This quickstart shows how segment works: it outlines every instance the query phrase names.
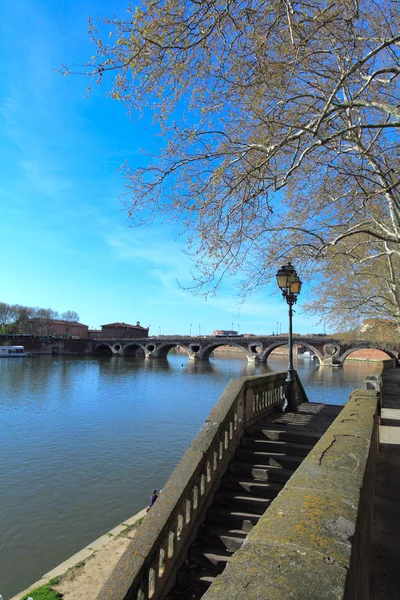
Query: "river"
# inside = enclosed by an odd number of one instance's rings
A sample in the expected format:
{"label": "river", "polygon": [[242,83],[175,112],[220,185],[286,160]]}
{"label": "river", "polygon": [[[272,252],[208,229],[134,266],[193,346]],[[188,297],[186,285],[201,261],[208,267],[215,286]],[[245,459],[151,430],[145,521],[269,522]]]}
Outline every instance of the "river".
{"label": "river", "polygon": [[[170,355],[168,359],[39,357],[23,359],[1,359],[0,364],[0,592],[6,600],[38,579],[43,574],[146,505],[151,488],[161,488],[195,435],[226,385],[231,378],[261,373],[271,370],[286,370],[286,357],[270,357],[269,365],[249,365],[242,358],[223,357],[192,363],[181,355]],[[298,361],[296,367],[311,401],[343,404],[350,393],[376,365],[346,362],[343,369],[320,367],[309,361]]]}

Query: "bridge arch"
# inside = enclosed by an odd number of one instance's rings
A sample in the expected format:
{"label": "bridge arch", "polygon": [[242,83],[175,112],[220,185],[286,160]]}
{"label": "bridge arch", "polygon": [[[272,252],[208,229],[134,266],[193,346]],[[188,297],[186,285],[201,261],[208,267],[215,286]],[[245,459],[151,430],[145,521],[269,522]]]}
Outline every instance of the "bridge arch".
{"label": "bridge arch", "polygon": [[244,346],[240,344],[233,342],[229,342],[226,340],[219,342],[215,342],[205,345],[201,350],[199,358],[204,359],[209,359],[212,352],[218,348],[226,346],[233,347],[237,348],[244,353],[248,361],[250,361],[255,358],[248,349]]}
{"label": "bridge arch", "polygon": [[174,348],[180,348],[186,352],[189,358],[193,355],[193,350],[189,347],[184,344],[179,343],[167,342],[169,343],[164,343],[160,345],[155,348],[155,356],[162,358],[166,358],[170,350]]}
{"label": "bridge arch", "polygon": [[97,356],[112,356],[114,353],[110,344],[106,343],[100,343],[98,344],[97,344],[94,350],[94,355]]}
{"label": "bridge arch", "polygon": [[135,356],[139,350],[146,356],[146,348],[141,344],[137,342],[132,342],[125,344],[122,349],[122,352],[124,356]]}
{"label": "bridge arch", "polygon": [[399,352],[395,350],[391,349],[383,348],[376,348],[368,344],[357,346],[352,348],[348,349],[339,356],[337,357],[337,361],[343,366],[344,362],[349,355],[360,350],[378,350],[386,354],[389,358],[393,358],[398,359],[399,357]]}
{"label": "bridge arch", "polygon": [[[288,344],[287,340],[281,340],[283,341],[278,341],[270,345],[266,348],[264,350],[259,358],[260,362],[267,362],[268,358],[272,352],[274,350],[279,347],[283,346],[287,346]],[[317,357],[320,365],[324,364],[323,356],[322,356],[320,351],[313,345],[307,342],[301,341],[301,345],[307,348],[314,353]]]}

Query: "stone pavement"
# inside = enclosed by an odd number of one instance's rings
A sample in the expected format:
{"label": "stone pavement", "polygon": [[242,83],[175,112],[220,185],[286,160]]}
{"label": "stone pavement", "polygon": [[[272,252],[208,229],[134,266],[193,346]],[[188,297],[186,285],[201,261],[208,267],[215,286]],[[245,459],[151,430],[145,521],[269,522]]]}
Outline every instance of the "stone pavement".
{"label": "stone pavement", "polygon": [[291,432],[297,431],[304,434],[315,435],[318,439],[322,436],[342,410],[343,406],[306,402],[298,406],[298,413],[283,413],[275,412],[258,421],[257,427],[264,425],[269,428],[284,430],[290,427]]}
{"label": "stone pavement", "polygon": [[393,369],[382,372],[383,377],[381,423],[379,427],[379,437],[380,443],[377,468],[376,490],[374,504],[374,521],[371,560],[371,600],[400,600],[400,369]]}

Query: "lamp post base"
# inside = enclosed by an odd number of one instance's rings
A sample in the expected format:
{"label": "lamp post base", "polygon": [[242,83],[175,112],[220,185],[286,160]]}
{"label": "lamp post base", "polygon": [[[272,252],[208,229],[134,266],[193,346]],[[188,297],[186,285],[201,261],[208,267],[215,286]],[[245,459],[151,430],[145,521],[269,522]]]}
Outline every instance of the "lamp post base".
{"label": "lamp post base", "polygon": [[286,400],[287,404],[285,408],[285,412],[291,412],[295,413],[298,412],[298,407],[296,402],[295,389],[295,383],[292,373],[291,376],[286,381]]}

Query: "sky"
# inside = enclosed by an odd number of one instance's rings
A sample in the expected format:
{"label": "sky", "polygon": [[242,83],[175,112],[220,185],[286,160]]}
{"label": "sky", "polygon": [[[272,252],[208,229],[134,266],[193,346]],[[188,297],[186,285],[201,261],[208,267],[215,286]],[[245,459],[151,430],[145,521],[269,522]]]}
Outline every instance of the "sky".
{"label": "sky", "polygon": [[[108,85],[94,86],[87,96],[88,79],[82,76],[63,76],[55,71],[63,64],[77,70],[94,52],[88,33],[87,17],[124,13],[127,2],[94,0],[1,0],[0,15],[3,30],[0,39],[0,188],[0,302],[51,308],[61,313],[70,310],[78,312],[81,321],[93,329],[110,322],[140,323],[150,329],[150,334],[209,334],[215,329],[233,329],[243,333],[268,334],[287,331],[287,306],[273,282],[242,305],[238,300],[233,280],[226,280],[216,296],[206,300],[180,288],[190,285],[193,266],[177,236],[179,225],[157,223],[145,229],[130,228],[121,200],[125,183],[119,167],[128,159],[131,168],[143,163],[142,148],[148,148],[153,142],[151,124],[145,121],[131,122],[124,105],[107,97]],[[307,290],[298,298],[293,331],[304,333],[322,331],[322,326],[315,318],[302,314],[301,306]]]}

